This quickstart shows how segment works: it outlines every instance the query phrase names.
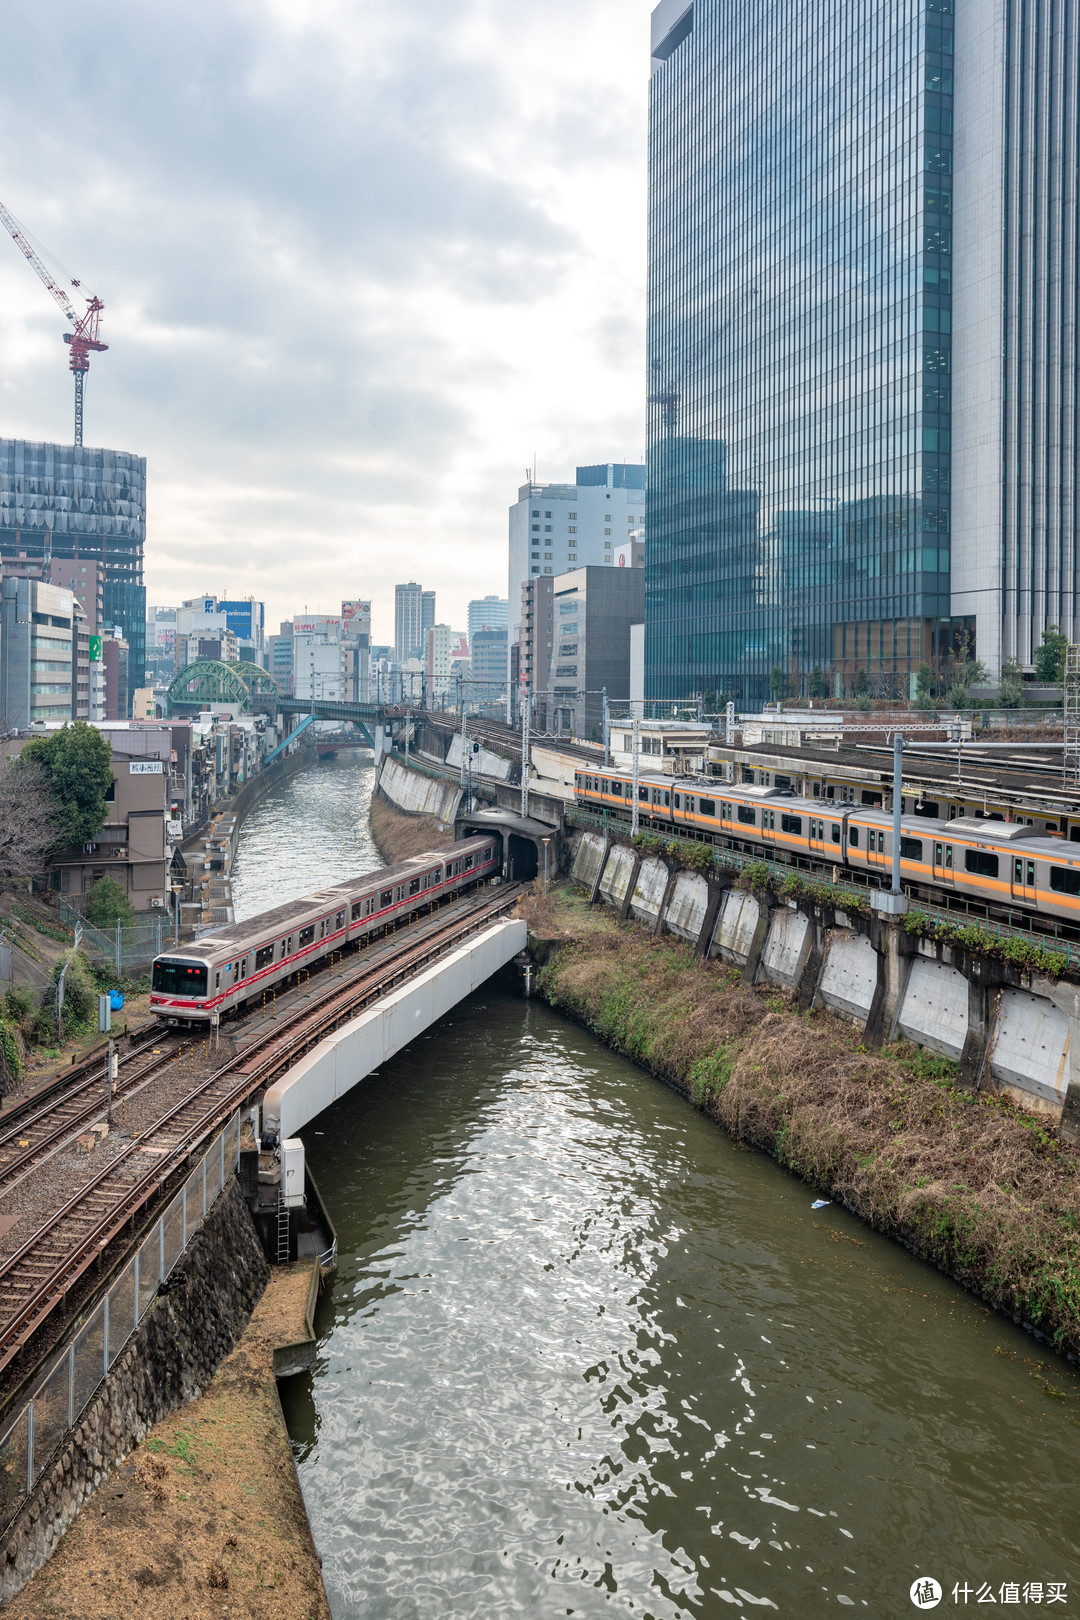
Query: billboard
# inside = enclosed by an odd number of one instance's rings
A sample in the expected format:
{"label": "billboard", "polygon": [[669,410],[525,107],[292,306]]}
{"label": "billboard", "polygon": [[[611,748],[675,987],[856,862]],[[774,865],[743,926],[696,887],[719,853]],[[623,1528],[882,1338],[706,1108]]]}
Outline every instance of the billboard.
{"label": "billboard", "polygon": [[347,629],[357,620],[370,622],[371,610],[371,601],[355,600],[341,602],[341,617]]}
{"label": "billboard", "polygon": [[99,635],[90,635],[88,639],[89,647],[89,661],[94,662],[102,660],[102,642],[103,638]]}

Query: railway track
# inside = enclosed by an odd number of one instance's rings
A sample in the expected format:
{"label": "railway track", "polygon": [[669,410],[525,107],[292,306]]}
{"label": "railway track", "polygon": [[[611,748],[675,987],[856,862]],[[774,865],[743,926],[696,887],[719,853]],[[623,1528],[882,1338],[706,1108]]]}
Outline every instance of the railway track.
{"label": "railway track", "polygon": [[7,1366],[65,1299],[71,1289],[171,1181],[192,1153],[233,1111],[337,1027],[471,935],[506,913],[517,900],[521,886],[507,885],[495,899],[475,897],[473,904],[401,951],[377,959],[346,982],[335,981],[297,1007],[286,1023],[262,1032],[122,1148],[96,1176],[62,1205],[20,1248],[0,1264],[0,1370]]}

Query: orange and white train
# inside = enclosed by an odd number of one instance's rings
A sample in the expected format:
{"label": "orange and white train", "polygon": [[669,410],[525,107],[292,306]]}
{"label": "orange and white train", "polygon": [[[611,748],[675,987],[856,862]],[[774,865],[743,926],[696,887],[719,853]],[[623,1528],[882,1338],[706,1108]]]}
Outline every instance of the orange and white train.
{"label": "orange and white train", "polygon": [[[712,841],[749,853],[779,858],[800,867],[831,867],[878,878],[887,888],[892,874],[892,815],[880,809],[818,799],[802,799],[783,789],[642,775],[637,786],[640,827],[706,836]],[[902,815],[900,865],[902,881],[1004,911],[1026,910],[1080,925],[1080,846],[1042,833],[1026,823],[968,817],[948,820]],[[575,802],[628,820],[632,811],[633,780],[629,772],[595,769],[575,774]]]}
{"label": "orange and white train", "polygon": [[382,932],[402,918],[426,909],[444,897],[460,894],[499,873],[502,859],[501,838],[478,836],[316,892],[158,955],[152,969],[151,1012],[169,1024],[190,1026],[209,1023],[216,1012],[219,1016],[262,998],[265,992],[334,953]]}

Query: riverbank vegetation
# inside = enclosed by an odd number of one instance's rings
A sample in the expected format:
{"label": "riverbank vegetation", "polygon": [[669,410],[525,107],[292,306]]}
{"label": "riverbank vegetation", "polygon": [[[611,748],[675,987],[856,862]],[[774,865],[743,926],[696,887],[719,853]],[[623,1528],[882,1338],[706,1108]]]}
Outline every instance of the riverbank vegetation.
{"label": "riverbank vegetation", "polygon": [[873,1053],[862,1047],[858,1030],[827,1013],[799,1013],[789,995],[772,988],[747,988],[731,965],[696,959],[689,947],[625,922],[565,889],[526,906],[530,929],[543,939],[539,991],[553,1006],[584,1024],[605,1042],[678,1088],[734,1136],[758,1147],[884,1233],[897,1237],[1002,1310],[1045,1334],[1060,1351],[1080,1356],[1080,1154],[1043,1122],[996,1093],[971,1093],[956,1084],[956,1064],[904,1042]]}
{"label": "riverbank vegetation", "polygon": [[373,838],[381,856],[388,865],[446,845],[453,841],[453,834],[436,817],[410,815],[394,806],[379,790],[372,795],[370,807],[370,824]]}

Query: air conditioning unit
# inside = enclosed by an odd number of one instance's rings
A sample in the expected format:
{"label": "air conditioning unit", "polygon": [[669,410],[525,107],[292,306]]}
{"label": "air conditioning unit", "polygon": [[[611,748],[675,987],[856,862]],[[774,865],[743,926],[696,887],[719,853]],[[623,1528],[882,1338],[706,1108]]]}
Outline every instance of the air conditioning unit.
{"label": "air conditioning unit", "polygon": [[164,908],[164,899],[160,896],[152,896],[150,899],[150,904],[151,908]]}

